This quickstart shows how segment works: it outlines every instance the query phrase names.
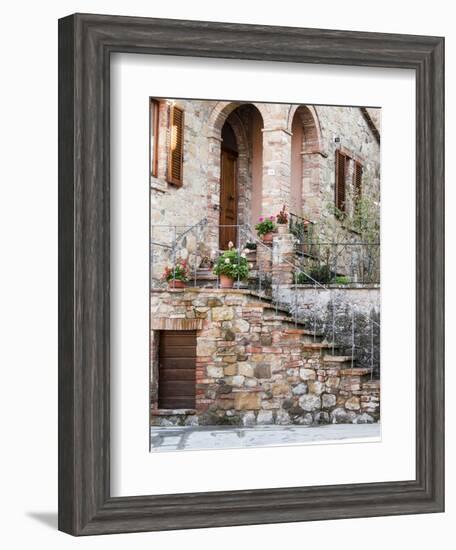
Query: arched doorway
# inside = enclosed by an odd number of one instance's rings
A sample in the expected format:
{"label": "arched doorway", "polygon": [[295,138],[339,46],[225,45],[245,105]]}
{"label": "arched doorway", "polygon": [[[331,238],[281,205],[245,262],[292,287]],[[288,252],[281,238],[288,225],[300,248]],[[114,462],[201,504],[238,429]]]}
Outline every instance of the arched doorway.
{"label": "arched doorway", "polygon": [[321,154],[320,129],[315,110],[312,106],[301,105],[296,107],[293,114],[291,124],[292,140],[291,138],[290,211],[297,216],[309,215],[314,209],[315,197],[320,191],[320,158]]}
{"label": "arched doorway", "polygon": [[294,115],[292,124],[291,157],[291,170],[290,193],[290,212],[301,217],[302,213],[303,187],[303,158],[302,154],[303,138],[303,128],[300,116]]}
{"label": "arched doorway", "polygon": [[219,250],[226,250],[230,241],[236,244],[238,233],[237,227],[238,221],[238,160],[239,152],[236,137],[232,127],[227,120],[222,127],[221,155],[220,166],[220,179],[219,234]]}
{"label": "arched doorway", "polygon": [[225,250],[231,240],[237,247],[239,234],[239,226],[248,225],[253,226],[261,214],[262,195],[263,149],[262,133],[263,125],[263,118],[257,107],[252,104],[235,105],[224,119],[220,132],[220,176],[218,188],[219,203],[218,207],[219,241],[218,245],[220,250]]}

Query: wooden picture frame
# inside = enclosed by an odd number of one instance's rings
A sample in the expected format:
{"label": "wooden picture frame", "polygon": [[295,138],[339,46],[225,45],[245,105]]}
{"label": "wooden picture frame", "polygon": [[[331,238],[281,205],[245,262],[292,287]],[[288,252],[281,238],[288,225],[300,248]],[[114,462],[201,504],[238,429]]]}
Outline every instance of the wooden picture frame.
{"label": "wooden picture frame", "polygon": [[[436,37],[261,26],[220,23],[77,14],[59,20],[59,529],[73,535],[83,535],[238,525],[437,512],[444,510],[444,47],[444,38]],[[110,286],[109,282],[110,218],[109,206],[110,188],[110,54],[116,52],[152,54],[414,69],[416,76],[416,359],[416,480],[375,483],[111,498],[110,494]]]}

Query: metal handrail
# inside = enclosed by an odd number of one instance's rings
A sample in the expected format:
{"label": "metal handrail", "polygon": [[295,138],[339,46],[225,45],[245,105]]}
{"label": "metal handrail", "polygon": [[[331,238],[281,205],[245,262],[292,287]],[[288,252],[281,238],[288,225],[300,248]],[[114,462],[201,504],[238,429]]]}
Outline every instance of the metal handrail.
{"label": "metal handrail", "polygon": [[[271,249],[262,240],[258,238],[249,224],[221,225],[209,224],[207,218],[204,218],[191,226],[179,226],[168,224],[156,224],[152,227],[171,227],[175,229],[178,227],[188,227],[181,235],[175,237],[171,246],[163,243],[151,242],[151,243],[159,246],[163,246],[170,249],[174,255],[175,260],[176,247],[181,240],[187,235],[199,227],[215,228],[226,227],[235,227],[238,231],[238,239],[237,248],[240,254],[240,235],[242,232],[249,242],[253,242],[269,252]],[[297,277],[302,273],[311,281],[315,291],[318,287],[321,290],[332,292],[333,289],[321,283],[304,270],[301,265],[291,262],[282,256],[281,262],[291,267],[294,272],[294,285],[296,290],[297,285]],[[363,316],[377,326],[381,326],[369,316],[363,314]],[[364,243],[328,243],[332,245],[337,244],[366,244]],[[272,301],[279,307],[281,307],[279,303],[271,296]],[[196,274],[197,268],[195,264],[195,285],[196,283]],[[224,251],[217,250],[215,251],[219,254]],[[283,285],[276,284],[276,289]],[[261,288],[261,273],[259,283]],[[295,309],[297,312],[297,303],[295,303]],[[295,300],[297,296],[295,292]]]}

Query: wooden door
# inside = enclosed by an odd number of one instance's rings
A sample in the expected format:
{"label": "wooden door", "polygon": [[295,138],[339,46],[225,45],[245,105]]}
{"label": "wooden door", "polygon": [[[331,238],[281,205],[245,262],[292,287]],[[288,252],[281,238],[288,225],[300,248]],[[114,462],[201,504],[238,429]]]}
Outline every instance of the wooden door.
{"label": "wooden door", "polygon": [[164,409],[195,409],[196,361],[196,331],[161,331],[159,345],[159,369],[158,392],[158,407]]}
{"label": "wooden door", "polygon": [[237,154],[222,148],[221,157],[220,203],[220,217],[219,246],[220,250],[226,250],[231,240],[236,247],[237,241],[237,228],[235,227],[237,223]]}

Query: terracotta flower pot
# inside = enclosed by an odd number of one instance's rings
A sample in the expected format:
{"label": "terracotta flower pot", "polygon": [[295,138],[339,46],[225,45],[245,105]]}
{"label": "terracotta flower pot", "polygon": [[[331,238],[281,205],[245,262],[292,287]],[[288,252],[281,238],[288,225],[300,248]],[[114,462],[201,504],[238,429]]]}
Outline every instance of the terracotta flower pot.
{"label": "terracotta flower pot", "polygon": [[175,279],[177,280],[172,280],[168,281],[168,287],[172,289],[174,288],[178,289],[182,289],[185,288],[186,284],[184,281]]}
{"label": "terracotta flower pot", "polygon": [[262,238],[263,242],[266,243],[272,243],[273,239],[274,232],[269,232],[265,234],[264,234]]}
{"label": "terracotta flower pot", "polygon": [[234,280],[234,279],[226,275],[221,274],[220,277],[220,287],[223,288],[230,289],[228,288],[233,288]]}
{"label": "terracotta flower pot", "polygon": [[284,234],[288,233],[288,224],[284,223],[286,224],[277,224],[278,232],[280,234]]}

